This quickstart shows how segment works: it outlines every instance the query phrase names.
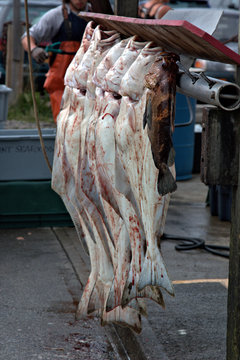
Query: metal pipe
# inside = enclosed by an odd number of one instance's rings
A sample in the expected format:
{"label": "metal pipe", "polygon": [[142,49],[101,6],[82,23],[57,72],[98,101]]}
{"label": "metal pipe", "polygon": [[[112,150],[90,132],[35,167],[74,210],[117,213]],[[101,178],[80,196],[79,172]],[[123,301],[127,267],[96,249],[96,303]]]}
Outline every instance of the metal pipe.
{"label": "metal pipe", "polygon": [[237,110],[240,106],[240,88],[237,84],[209,77],[202,76],[196,73],[192,74],[198,78],[193,84],[192,79],[185,73],[179,73],[177,83],[177,91],[182,94],[195,98],[201,102],[218,106],[224,110],[229,111]]}

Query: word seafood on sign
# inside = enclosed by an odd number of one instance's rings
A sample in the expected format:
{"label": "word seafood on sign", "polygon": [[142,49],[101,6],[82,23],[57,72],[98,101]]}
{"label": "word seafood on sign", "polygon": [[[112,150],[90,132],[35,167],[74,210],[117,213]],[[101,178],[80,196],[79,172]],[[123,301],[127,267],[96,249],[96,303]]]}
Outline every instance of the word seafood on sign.
{"label": "word seafood on sign", "polygon": [[[22,145],[10,146],[6,145],[4,146],[0,146],[0,153],[4,152],[11,153],[15,152],[16,153],[41,153],[42,151],[41,145]],[[52,146],[47,146],[46,149],[49,152],[53,153],[54,151],[54,147]]]}
{"label": "word seafood on sign", "polygon": [[52,187],[62,198],[71,216],[81,240],[87,248],[91,265],[91,271],[80,301],[77,314],[79,318],[94,314],[100,316],[102,325],[112,322],[128,326],[137,332],[141,332],[141,314],[146,315],[147,311],[144,298],[151,299],[164,307],[163,288],[172,296],[174,292],[161,252],[159,240],[163,232],[171,192],[176,189],[173,140],[176,82],[178,56],[149,41],[145,42],[134,36],[122,40],[119,33],[113,30],[105,31],[90,20],[86,28],[82,43],[65,76],[65,89],[62,102],[62,108],[58,116],[52,179]]}

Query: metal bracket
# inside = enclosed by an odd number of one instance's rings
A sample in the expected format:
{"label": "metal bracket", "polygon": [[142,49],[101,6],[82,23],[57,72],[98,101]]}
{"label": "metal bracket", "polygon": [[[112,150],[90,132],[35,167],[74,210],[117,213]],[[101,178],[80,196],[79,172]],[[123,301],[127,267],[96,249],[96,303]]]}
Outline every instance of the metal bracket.
{"label": "metal bracket", "polygon": [[206,76],[204,72],[202,72],[199,74],[209,85],[209,89],[211,89],[216,83],[217,82],[210,79]]}
{"label": "metal bracket", "polygon": [[189,76],[190,79],[191,77],[192,83],[193,84],[197,83],[196,82],[199,78],[198,74],[194,74],[194,75],[179,61],[176,62],[176,63],[178,66],[180,70],[182,70],[185,74]]}

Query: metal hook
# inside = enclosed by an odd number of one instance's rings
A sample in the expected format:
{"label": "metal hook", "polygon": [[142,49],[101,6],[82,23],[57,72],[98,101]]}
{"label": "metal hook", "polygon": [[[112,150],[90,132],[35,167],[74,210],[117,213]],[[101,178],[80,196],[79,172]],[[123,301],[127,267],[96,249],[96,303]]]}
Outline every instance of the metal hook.
{"label": "metal hook", "polygon": [[177,61],[176,63],[181,70],[188,75],[191,79],[193,84],[195,84],[195,83],[199,78],[200,77],[196,74],[194,75],[184,66],[183,65],[180,61]]}
{"label": "metal hook", "polygon": [[209,89],[211,89],[216,83],[217,82],[210,79],[206,76],[204,72],[201,72],[200,75],[209,85]]}

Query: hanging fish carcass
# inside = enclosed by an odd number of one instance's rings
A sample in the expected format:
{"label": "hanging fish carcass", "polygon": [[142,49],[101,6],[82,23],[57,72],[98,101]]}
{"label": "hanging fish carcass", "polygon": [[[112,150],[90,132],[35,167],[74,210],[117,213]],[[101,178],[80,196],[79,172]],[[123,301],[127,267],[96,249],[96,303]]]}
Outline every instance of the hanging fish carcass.
{"label": "hanging fish carcass", "polygon": [[135,36],[123,40],[116,31],[107,31],[90,22],[87,26],[82,43],[65,76],[65,88],[61,110],[58,117],[52,181],[52,187],[62,198],[73,220],[80,239],[84,238],[84,243],[90,258],[91,271],[80,301],[77,313],[78,317],[84,317],[91,313],[100,316],[102,325],[113,322],[130,327],[137,332],[141,332],[141,314],[146,315],[145,297],[151,299],[164,307],[162,288],[173,296],[174,292],[159,246],[159,239],[163,231],[171,192],[176,189],[174,155],[171,138],[174,126],[175,94],[178,56],[168,53],[151,42],[145,42]]}

